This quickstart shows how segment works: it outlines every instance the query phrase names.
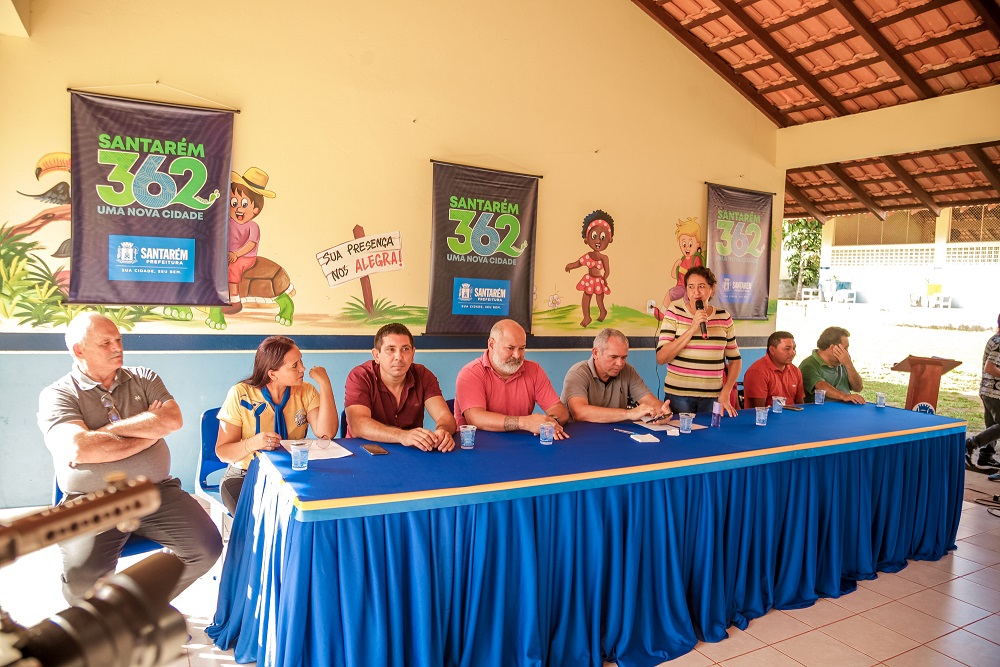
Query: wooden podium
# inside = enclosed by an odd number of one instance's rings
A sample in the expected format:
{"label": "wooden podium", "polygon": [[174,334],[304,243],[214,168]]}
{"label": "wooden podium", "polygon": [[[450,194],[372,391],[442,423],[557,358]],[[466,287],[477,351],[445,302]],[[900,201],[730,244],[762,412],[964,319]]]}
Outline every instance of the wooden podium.
{"label": "wooden podium", "polygon": [[960,361],[935,357],[920,357],[911,355],[902,361],[894,365],[890,370],[910,373],[905,409],[936,413],[941,376],[961,364]]}

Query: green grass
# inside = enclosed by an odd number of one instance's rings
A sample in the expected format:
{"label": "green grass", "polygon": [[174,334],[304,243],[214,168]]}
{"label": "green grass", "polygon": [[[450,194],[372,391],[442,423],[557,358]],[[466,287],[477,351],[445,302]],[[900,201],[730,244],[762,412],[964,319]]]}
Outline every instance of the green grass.
{"label": "green grass", "polygon": [[[625,324],[636,324],[649,327],[651,331],[657,326],[656,320],[647,313],[632,308],[612,304],[608,310],[608,316],[604,322],[598,322],[596,319],[599,314],[599,308],[592,302],[591,307],[591,313],[592,321],[585,330],[598,331],[607,326],[621,326]],[[582,309],[580,303],[544,310],[537,310],[532,313],[532,321],[534,325],[545,325],[555,328],[578,332],[584,330],[579,326],[582,318]]]}
{"label": "green grass", "polygon": [[397,322],[409,325],[426,325],[427,319],[427,307],[397,305],[386,299],[378,299],[373,304],[373,312],[369,315],[364,306],[364,302],[357,297],[353,297],[342,310],[339,319],[358,324],[383,324],[391,322]]}
{"label": "green grass", "polygon": [[[956,392],[942,391],[939,395],[937,413],[946,416],[964,420],[968,422],[968,432],[975,433],[981,431],[985,428],[983,408],[982,403],[977,399],[972,399]],[[874,403],[876,391],[886,393],[887,405],[901,408],[905,407],[907,391],[907,386],[898,384],[874,381],[865,381],[865,388],[861,393],[867,401]]]}

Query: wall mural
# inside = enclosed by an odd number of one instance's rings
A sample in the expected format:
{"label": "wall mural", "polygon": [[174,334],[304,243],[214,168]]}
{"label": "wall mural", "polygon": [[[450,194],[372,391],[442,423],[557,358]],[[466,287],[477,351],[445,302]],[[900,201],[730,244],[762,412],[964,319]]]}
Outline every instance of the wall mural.
{"label": "wall mural", "polygon": [[[82,310],[99,310],[130,331],[140,322],[152,324],[143,330],[169,333],[223,331],[236,322],[241,333],[271,333],[276,324],[307,335],[376,327],[391,321],[400,321],[419,332],[427,323],[427,306],[393,303],[391,293],[377,294],[369,275],[404,269],[401,231],[368,231],[358,225],[337,244],[314,253],[320,272],[302,284],[316,287],[321,273],[328,288],[338,291],[336,304],[323,312],[296,312],[294,274],[306,271],[307,264],[298,264],[290,271],[268,256],[271,236],[280,213],[280,189],[274,187],[271,173],[256,165],[232,172],[228,258],[229,306],[207,308],[179,306],[89,306],[65,303],[70,265],[70,153],[53,151],[42,156],[34,166],[35,181],[52,180],[53,174],[62,178],[40,193],[23,188],[17,192],[38,202],[42,208],[29,219],[18,224],[0,226],[0,321],[32,328],[61,326]],[[663,297],[662,307],[641,307],[646,294],[627,295],[612,288],[610,247],[620,226],[606,210],[598,209],[584,216],[581,223],[572,223],[587,249],[578,259],[563,266],[579,299],[569,297],[567,287],[558,284],[532,309],[533,325],[539,335],[577,334],[587,336],[608,325],[633,333],[647,334],[661,318],[661,308],[683,294],[683,276],[690,267],[704,265],[702,230],[696,216],[677,221],[675,235],[679,256],[665,258],[670,268],[666,279],[674,283]],[[62,237],[54,252],[39,236],[44,230],[49,238]],[[626,256],[615,263],[635,272]],[[360,296],[339,293],[360,287]],[[663,283],[659,279],[650,284],[653,290]],[[578,279],[573,274],[577,269],[585,269]]]}

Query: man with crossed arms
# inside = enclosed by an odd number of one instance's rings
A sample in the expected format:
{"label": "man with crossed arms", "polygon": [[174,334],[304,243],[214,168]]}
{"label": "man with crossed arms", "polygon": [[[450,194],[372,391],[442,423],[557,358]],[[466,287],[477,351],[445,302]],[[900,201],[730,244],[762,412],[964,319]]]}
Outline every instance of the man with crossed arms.
{"label": "man with crossed arms", "polygon": [[[184,569],[170,596],[176,596],[211,568],[222,552],[222,538],[206,511],[170,474],[170,453],[164,437],[180,429],[183,421],[179,406],[158,375],[147,367],[124,367],[122,338],[115,323],[100,314],[89,312],[78,314],[67,327],[65,340],[74,362],[70,372],[41,391],[39,399],[38,423],[53,460],[60,488],[67,494],[63,502],[107,487],[105,476],[121,472],[131,479],[142,474],[159,487],[161,501],[158,509],[140,520],[136,533],[169,548],[184,564]],[[72,605],[89,596],[105,576],[113,573],[129,534],[114,528],[101,533],[84,535],[58,544],[63,556],[63,595]]]}

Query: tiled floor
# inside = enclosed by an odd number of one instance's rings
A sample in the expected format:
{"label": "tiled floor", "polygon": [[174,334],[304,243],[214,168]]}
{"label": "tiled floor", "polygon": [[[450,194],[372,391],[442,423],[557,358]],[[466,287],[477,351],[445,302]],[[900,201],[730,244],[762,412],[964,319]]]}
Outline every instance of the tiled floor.
{"label": "tiled floor", "polygon": [[[855,592],[835,600],[823,599],[808,609],[772,612],[751,622],[747,630],[729,629],[730,638],[716,644],[699,644],[693,652],[666,664],[672,667],[829,667],[867,667],[880,664],[892,667],[1000,666],[1000,518],[989,515],[984,507],[966,502],[959,532],[958,551],[936,562],[912,562],[900,573],[879,575],[876,580],[861,582]],[[55,547],[27,556],[0,571],[0,602],[16,620],[28,626],[65,607],[58,589],[59,553]],[[214,648],[203,632],[214,612],[218,581],[207,575],[174,601],[174,606],[187,616],[192,639],[184,648],[184,654],[171,667],[234,666],[232,654]]]}

